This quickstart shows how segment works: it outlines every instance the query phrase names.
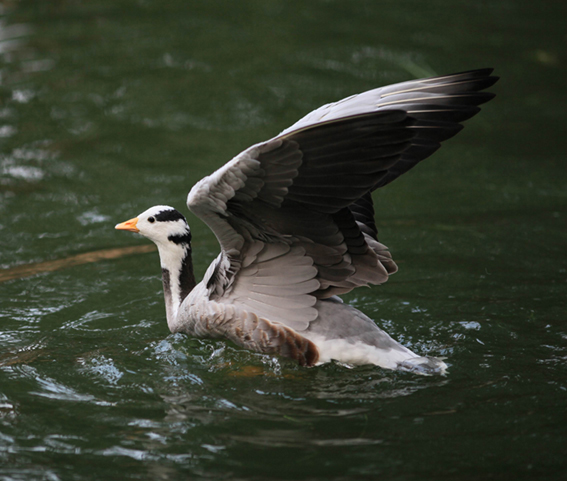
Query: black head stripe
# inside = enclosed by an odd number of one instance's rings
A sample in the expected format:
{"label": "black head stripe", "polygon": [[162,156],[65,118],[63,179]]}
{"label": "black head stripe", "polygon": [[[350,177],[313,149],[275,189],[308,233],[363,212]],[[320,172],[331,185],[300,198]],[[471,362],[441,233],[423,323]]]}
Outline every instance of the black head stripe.
{"label": "black head stripe", "polygon": [[172,235],[168,236],[168,240],[175,243],[176,244],[181,244],[190,245],[192,237],[190,232],[188,231],[182,234]]}
{"label": "black head stripe", "polygon": [[179,212],[177,210],[173,209],[174,210],[166,210],[162,211],[156,215],[154,216],[157,221],[162,222],[182,220],[185,220],[184,216]]}

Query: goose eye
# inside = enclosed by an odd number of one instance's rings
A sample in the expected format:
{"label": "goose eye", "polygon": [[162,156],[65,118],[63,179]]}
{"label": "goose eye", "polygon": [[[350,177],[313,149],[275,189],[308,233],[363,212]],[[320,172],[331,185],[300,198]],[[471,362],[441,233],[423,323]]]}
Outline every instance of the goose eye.
{"label": "goose eye", "polygon": [[148,218],[148,222],[153,223],[155,222],[155,218],[153,216]]}

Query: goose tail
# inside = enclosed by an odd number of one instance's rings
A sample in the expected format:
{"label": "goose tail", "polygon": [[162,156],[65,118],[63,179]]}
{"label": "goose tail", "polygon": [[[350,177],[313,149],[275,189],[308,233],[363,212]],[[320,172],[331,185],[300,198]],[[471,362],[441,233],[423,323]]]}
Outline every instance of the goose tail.
{"label": "goose tail", "polygon": [[398,364],[397,369],[423,375],[446,375],[448,367],[447,364],[440,359],[435,357],[427,357],[417,357],[409,358],[399,363]]}

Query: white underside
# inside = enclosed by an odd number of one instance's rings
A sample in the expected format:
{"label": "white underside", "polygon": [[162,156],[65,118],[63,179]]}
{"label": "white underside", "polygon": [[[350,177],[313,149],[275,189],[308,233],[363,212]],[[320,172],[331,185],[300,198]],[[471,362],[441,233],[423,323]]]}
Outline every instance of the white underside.
{"label": "white underside", "polygon": [[310,335],[309,339],[316,345],[319,351],[319,358],[317,366],[334,360],[351,365],[364,365],[373,364],[387,369],[412,371],[421,374],[429,375],[434,374],[446,374],[447,366],[441,359],[419,356],[397,342],[397,349],[383,349],[360,342],[351,343],[343,339],[326,339],[322,336]]}
{"label": "white underside", "polygon": [[416,354],[405,348],[404,350],[382,349],[360,342],[352,343],[342,339],[335,339],[329,340],[319,336],[309,336],[309,339],[318,347],[319,353],[319,364],[325,363],[334,360],[351,364],[374,364],[386,368],[395,369],[398,364],[408,359],[418,357]]}

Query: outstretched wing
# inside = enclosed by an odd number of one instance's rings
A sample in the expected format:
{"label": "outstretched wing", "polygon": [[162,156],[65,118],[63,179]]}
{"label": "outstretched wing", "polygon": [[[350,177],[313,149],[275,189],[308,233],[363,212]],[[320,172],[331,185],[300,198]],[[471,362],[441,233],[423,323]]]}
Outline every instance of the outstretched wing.
{"label": "outstretched wing", "polygon": [[188,197],[188,207],[212,228],[222,248],[221,256],[208,278],[209,296],[220,302],[226,301],[252,310],[260,315],[302,331],[318,315],[314,306],[317,299],[347,292],[358,286],[383,283],[396,268],[386,247],[378,242],[371,193],[405,172],[436,150],[442,141],[456,134],[461,128],[460,122],[469,118],[479,111],[478,105],[491,99],[494,95],[480,91],[498,80],[487,69],[403,83],[374,90],[317,109],[272,140],[250,147],[218,170],[195,185]]}

